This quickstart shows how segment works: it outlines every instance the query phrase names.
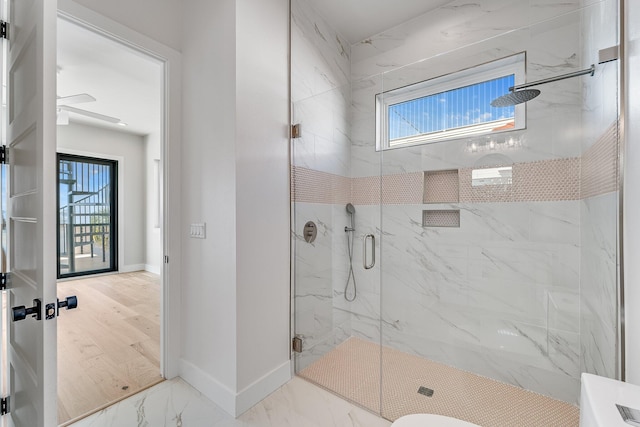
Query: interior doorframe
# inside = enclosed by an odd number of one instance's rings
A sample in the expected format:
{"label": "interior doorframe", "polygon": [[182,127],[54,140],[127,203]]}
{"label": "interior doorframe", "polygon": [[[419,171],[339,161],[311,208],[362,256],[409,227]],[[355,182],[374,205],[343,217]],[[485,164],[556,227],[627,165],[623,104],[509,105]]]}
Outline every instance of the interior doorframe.
{"label": "interior doorframe", "polygon": [[180,215],[181,121],[181,54],[173,49],[79,4],[71,0],[58,0],[58,16],[158,60],[163,66],[163,81],[164,89],[162,99],[161,162],[162,189],[160,196],[161,216],[160,220],[162,224],[161,237],[164,261],[162,265],[161,302],[160,369],[164,378],[170,379],[178,376],[180,352],[180,284],[181,256]]}

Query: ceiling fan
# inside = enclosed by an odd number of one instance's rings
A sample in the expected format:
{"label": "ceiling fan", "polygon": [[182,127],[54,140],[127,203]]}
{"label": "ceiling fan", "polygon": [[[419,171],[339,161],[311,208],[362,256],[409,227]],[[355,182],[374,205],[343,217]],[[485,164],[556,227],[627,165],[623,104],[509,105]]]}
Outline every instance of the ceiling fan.
{"label": "ceiling fan", "polygon": [[120,119],[105,115],[77,108],[69,106],[75,104],[91,102],[95,102],[97,100],[92,96],[83,92],[83,94],[79,94],[57,98],[57,125],[69,125],[69,113],[72,113],[85,116],[115,124],[122,123]]}

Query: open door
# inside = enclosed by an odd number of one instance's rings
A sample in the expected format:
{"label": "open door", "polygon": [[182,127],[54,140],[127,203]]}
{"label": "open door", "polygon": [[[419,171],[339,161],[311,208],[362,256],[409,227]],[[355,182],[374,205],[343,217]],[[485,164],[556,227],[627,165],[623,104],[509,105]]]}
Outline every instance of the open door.
{"label": "open door", "polygon": [[47,427],[57,425],[56,402],[56,319],[57,311],[56,288],[56,156],[56,26],[57,0],[8,0],[8,48],[6,71],[7,92],[8,202],[7,212],[8,222],[9,281],[8,285],[10,322],[8,328],[9,425],[19,427]]}

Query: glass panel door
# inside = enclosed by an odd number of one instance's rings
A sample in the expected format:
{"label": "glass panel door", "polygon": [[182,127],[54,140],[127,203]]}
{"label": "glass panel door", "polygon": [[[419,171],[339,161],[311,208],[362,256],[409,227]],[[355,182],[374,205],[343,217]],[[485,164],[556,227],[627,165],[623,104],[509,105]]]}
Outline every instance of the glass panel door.
{"label": "glass panel door", "polygon": [[[483,425],[508,425],[522,414],[519,402],[528,401],[530,411],[521,425],[577,425],[581,372],[616,377],[616,314],[617,128],[617,61],[598,64],[598,49],[615,45],[616,5],[603,2],[482,40],[473,42],[423,60],[411,61],[411,49],[405,49],[406,64],[394,55],[398,68],[383,74],[384,93],[409,92],[411,85],[446,78],[451,82],[458,72],[516,54],[526,54],[527,83],[580,72],[595,63],[595,75],[584,74],[535,86],[540,95],[526,103],[526,128],[498,127],[479,134],[388,149],[383,152],[381,215],[381,282],[382,416],[391,420],[412,413],[437,413]],[[441,93],[433,108],[393,112],[407,127],[418,128],[424,119],[445,123],[464,102]],[[458,111],[461,117],[478,123],[501,110],[490,103],[510,90],[477,97],[472,108]],[[439,24],[425,17],[425,23],[437,29]],[[383,54],[370,63],[387,63]],[[523,15],[531,15],[523,2]]]}
{"label": "glass panel door", "polygon": [[117,162],[109,160],[82,157],[64,154],[58,154],[58,278],[108,272],[117,270],[116,194],[117,186],[116,178]]}

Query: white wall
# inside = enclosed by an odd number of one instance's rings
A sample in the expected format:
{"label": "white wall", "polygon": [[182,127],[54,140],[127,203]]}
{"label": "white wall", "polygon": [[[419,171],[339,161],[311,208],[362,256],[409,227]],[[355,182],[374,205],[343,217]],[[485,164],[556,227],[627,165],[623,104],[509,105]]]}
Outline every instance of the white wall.
{"label": "white wall", "polygon": [[[225,0],[213,3],[206,0],[190,0],[184,3],[183,40],[183,122],[182,225],[183,270],[182,285],[182,355],[181,376],[227,410],[234,400],[229,394],[236,390],[236,279],[235,206],[236,202],[235,161],[235,5],[233,0]],[[189,225],[193,222],[207,222],[207,239],[200,240],[188,238]]]}
{"label": "white wall", "polygon": [[181,17],[181,2],[176,0],[138,0],[134,1],[126,0],[75,0],[76,3],[93,10],[136,31],[179,51],[181,46],[181,33],[180,29]]}
{"label": "white wall", "polygon": [[[289,248],[288,142],[287,43],[288,9],[286,0],[271,0],[263,2],[186,0],[183,13],[183,163],[182,186],[183,209],[182,348],[181,375],[229,413],[239,414],[274,390],[289,378]],[[207,239],[189,239],[189,223],[207,223]]]}
{"label": "white wall", "polygon": [[162,247],[160,223],[161,219],[160,214],[160,209],[161,197],[159,192],[162,181],[161,175],[162,171],[161,160],[161,134],[157,132],[144,137],[145,184],[145,270],[152,272],[160,275],[162,263]]}
{"label": "white wall", "polygon": [[118,163],[120,181],[118,186],[120,215],[118,216],[119,238],[119,262],[118,269],[122,272],[144,269],[145,259],[145,204],[144,139],[139,136],[81,124],[71,123],[69,126],[57,126],[57,140],[58,150],[65,153],[107,158],[107,159],[122,158]]}
{"label": "white wall", "polygon": [[[238,0],[236,4],[236,35],[236,200],[238,355],[238,390],[243,391],[275,369],[279,369],[288,375],[290,350],[289,335],[289,208],[288,70],[288,29],[289,13],[287,0]],[[240,404],[247,408],[249,396],[241,396]]]}
{"label": "white wall", "polygon": [[625,145],[626,143],[624,178],[624,269],[625,293],[627,381],[640,385],[640,265],[637,261],[640,257],[640,201],[639,193],[640,173],[640,96],[640,29],[640,5],[637,1],[625,0],[627,32],[626,59],[627,92],[625,121],[626,129]]}

